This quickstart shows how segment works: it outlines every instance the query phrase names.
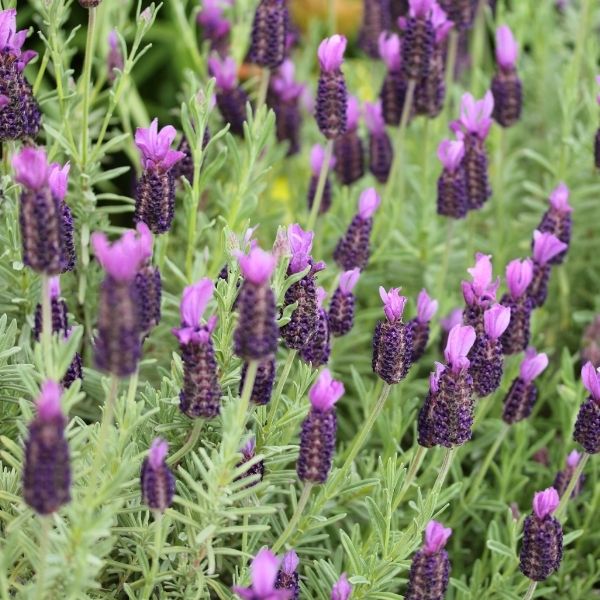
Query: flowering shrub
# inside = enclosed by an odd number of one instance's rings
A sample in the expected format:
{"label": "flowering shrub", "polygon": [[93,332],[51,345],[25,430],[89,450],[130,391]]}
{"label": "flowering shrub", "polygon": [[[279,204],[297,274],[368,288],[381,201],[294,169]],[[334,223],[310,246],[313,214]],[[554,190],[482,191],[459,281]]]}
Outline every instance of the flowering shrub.
{"label": "flowering shrub", "polygon": [[600,299],[598,208],[600,152],[596,89],[600,11],[594,2],[365,0],[361,26],[346,36],[337,30],[333,2],[327,23],[312,18],[304,31],[294,24],[300,0],[170,0],[162,4],[129,0],[4,0],[0,5],[0,412],[0,598],[205,598],[267,600],[591,598],[600,586],[594,516],[600,508],[596,453],[600,453],[600,380],[597,321]]}

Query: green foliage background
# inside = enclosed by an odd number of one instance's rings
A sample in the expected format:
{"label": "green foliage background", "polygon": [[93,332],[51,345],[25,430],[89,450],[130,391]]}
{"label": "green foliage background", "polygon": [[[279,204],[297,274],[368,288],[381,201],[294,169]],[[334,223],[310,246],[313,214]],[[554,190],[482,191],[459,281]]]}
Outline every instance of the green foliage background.
{"label": "green foliage background", "polygon": [[[45,357],[31,339],[32,314],[41,292],[39,278],[22,265],[18,224],[18,189],[12,182],[8,159],[15,146],[3,147],[0,217],[0,598],[231,598],[230,584],[248,580],[248,560],[264,545],[272,545],[292,513],[297,493],[295,466],[299,427],[308,407],[306,392],[316,373],[295,360],[276,415],[263,407],[246,414],[238,410],[239,360],[231,354],[236,278],[219,282],[214,307],[220,319],[215,339],[224,393],[222,418],[194,425],[177,409],[182,367],[170,329],[178,323],[178,304],[183,287],[203,276],[215,277],[249,225],[260,225],[257,235],[264,247],[272,245],[278,226],[307,220],[308,149],[322,138],[309,115],[304,121],[302,154],[286,160],[284,148],[273,145],[274,116],[263,108],[249,118],[244,142],[223,131],[218,111],[208,109],[207,48],[197,37],[194,2],[167,0],[143,19],[136,1],[104,0],[98,11],[89,112],[82,109],[84,80],[81,76],[86,38],[85,11],[69,0],[2,1],[3,9],[18,4],[20,26],[33,28],[28,44],[40,50],[40,58],[26,70],[44,110],[44,139],[52,160],[72,161],[68,201],[76,216],[79,267],[62,279],[63,292],[77,327],[69,345],[53,341],[53,355]],[[594,76],[598,72],[600,9],[594,0],[573,0],[563,15],[547,0],[498,1],[497,22],[487,8],[473,35],[473,69],[451,87],[447,112],[433,121],[414,120],[407,131],[400,186],[388,193],[376,218],[371,261],[358,286],[359,310],[352,334],[335,342],[330,368],[348,390],[340,404],[336,465],[328,482],[315,491],[291,541],[301,557],[302,598],[326,599],[341,570],[347,571],[355,588],[353,599],[401,599],[411,556],[420,544],[425,523],[434,516],[455,529],[448,547],[453,567],[448,599],[518,599],[529,584],[518,570],[519,537],[534,492],[550,485],[572,447],[572,425],[584,394],[578,377],[581,330],[599,309],[600,181],[593,168],[592,145],[599,122]],[[355,460],[344,462],[381,389],[370,369],[370,339],[381,310],[377,286],[400,286],[412,300],[424,285],[440,302],[442,316],[461,303],[460,282],[476,251],[492,254],[497,275],[510,259],[528,255],[532,233],[546,207],[548,194],[561,180],[572,189],[574,237],[567,261],[553,272],[548,303],[534,314],[533,344],[551,357],[533,417],[513,427],[502,441],[501,401],[518,369],[519,357],[508,358],[502,389],[478,405],[473,440],[458,451],[443,489],[431,490],[443,456],[440,448],[428,451],[415,484],[405,495],[402,485],[407,465],[416,451],[415,422],[434,360],[439,359],[439,326],[433,326],[431,348],[403,383],[395,386],[365,446]],[[146,342],[139,377],[123,384],[106,446],[98,450],[99,417],[109,382],[91,367],[90,346],[101,270],[89,255],[89,232],[100,229],[115,234],[129,224],[133,205],[131,183],[139,162],[131,133],[155,116],[184,130],[195,143],[196,176],[178,195],[175,229],[155,245],[165,284],[162,321]],[[488,143],[494,196],[483,210],[452,226],[435,214],[436,179],[440,170],[434,153],[465,90],[481,97],[493,74],[493,33],[496,23],[509,23],[522,47],[519,70],[524,83],[525,103],[522,122],[504,133],[495,125]],[[83,385],[76,384],[64,396],[74,473],[73,502],[53,517],[42,591],[34,574],[43,570],[39,542],[40,522],[21,501],[22,442],[41,380],[65,369],[79,343],[87,366]],[[584,493],[568,508],[563,566],[537,590],[538,598],[589,599],[599,595],[600,552],[595,521],[600,505],[597,459],[588,461]],[[159,527],[140,500],[138,477],[142,458],[155,435],[166,437],[175,453],[192,432],[196,444],[177,466],[177,499]],[[330,255],[354,213],[359,192],[376,182],[369,176],[348,190],[335,185],[332,211],[318,222],[314,256],[331,264],[319,280],[328,290],[338,275]],[[344,68],[350,91],[366,101],[376,98],[384,68],[352,53]],[[237,481],[239,449],[252,430],[267,467],[265,481],[249,490]],[[315,21],[294,56],[298,77],[316,88],[316,46],[328,27]],[[114,26],[128,55],[124,71],[111,88],[106,82],[107,34]],[[239,61],[245,54],[254,0],[236,0],[232,48]],[[163,539],[160,568],[152,573],[156,533]],[[274,280],[280,301],[286,285],[283,264]],[[544,446],[550,451],[548,468],[531,459]],[[209,125],[214,141],[201,153],[202,133]],[[91,472],[96,452],[104,452],[101,473]],[[89,126],[91,149],[80,145],[86,122]],[[287,357],[281,349],[280,370]]]}

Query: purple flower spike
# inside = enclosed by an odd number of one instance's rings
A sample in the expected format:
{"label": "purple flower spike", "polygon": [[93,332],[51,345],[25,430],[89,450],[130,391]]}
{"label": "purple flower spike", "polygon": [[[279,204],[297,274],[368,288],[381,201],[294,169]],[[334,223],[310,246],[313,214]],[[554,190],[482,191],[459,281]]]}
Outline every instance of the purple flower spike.
{"label": "purple flower spike", "polygon": [[563,213],[569,213],[573,210],[569,203],[569,195],[570,193],[569,189],[565,183],[561,182],[551,193],[549,199],[551,206],[557,211]]}
{"label": "purple flower spike", "polygon": [[272,254],[263,250],[256,245],[247,255],[240,253],[238,257],[239,266],[243,276],[254,284],[259,285],[266,283],[270,278],[276,264],[276,261]]}
{"label": "purple flower spike", "polygon": [[533,279],[534,271],[534,264],[529,258],[522,261],[515,259],[508,264],[506,270],[506,278],[509,294],[502,297],[501,304],[511,309],[511,316],[509,326],[501,338],[504,354],[514,354],[520,352],[526,348],[530,337],[530,319],[533,306],[531,300],[526,293]]}
{"label": "purple flower spike", "polygon": [[557,237],[549,233],[543,233],[535,229],[534,234],[533,259],[538,265],[543,266],[549,263],[555,256],[567,249],[566,243],[560,241]]}
{"label": "purple flower spike", "polygon": [[383,113],[382,105],[382,101],[378,100],[376,103],[364,103],[365,115],[365,120],[369,133],[369,165],[371,171],[379,183],[386,183],[388,179],[392,164],[394,151],[389,137],[386,131],[386,125]]}
{"label": "purple flower spike", "polygon": [[494,302],[496,295],[496,291],[500,283],[499,277],[494,282],[492,268],[491,255],[485,255],[477,252],[475,266],[466,270],[472,276],[472,283],[463,282],[463,294],[468,305],[479,303]]}
{"label": "purple flower spike", "polygon": [[427,525],[425,531],[425,538],[424,549],[429,554],[433,554],[438,552],[443,548],[444,548],[448,540],[452,533],[452,528],[446,528],[440,523],[432,519]]}
{"label": "purple flower spike", "polygon": [[535,379],[545,370],[548,365],[548,356],[544,353],[540,353],[538,354],[534,348],[529,348],[526,352],[523,360],[520,366],[520,377],[526,384],[530,384]]}
{"label": "purple flower spike", "polygon": [[529,259],[520,260],[516,259],[508,263],[506,270],[506,280],[508,288],[512,298],[515,299],[520,298],[525,292],[530,284],[533,277],[533,262]]}
{"label": "purple flower spike", "polygon": [[289,18],[286,0],[261,0],[257,6],[253,22],[250,47],[248,53],[250,62],[269,69],[276,69],[284,61],[286,52],[286,40],[289,28]]}
{"label": "purple flower spike", "polygon": [[347,44],[347,40],[345,36],[337,34],[323,40],[320,44],[318,50],[318,57],[321,69],[324,71],[332,73],[333,72],[338,71],[342,64]]}
{"label": "purple flower spike", "polygon": [[487,91],[483,99],[477,100],[469,93],[465,93],[462,98],[460,116],[460,123],[466,132],[470,133],[476,136],[483,141],[487,136],[492,123],[491,117],[494,107],[494,99],[491,91]]}
{"label": "purple flower spike", "polygon": [[440,215],[455,218],[464,218],[468,210],[468,200],[463,159],[465,155],[465,146],[462,140],[453,141],[445,139],[438,146],[437,155],[443,166],[443,170],[438,180],[437,208]]}
{"label": "purple flower spike", "polygon": [[509,71],[514,69],[517,61],[519,47],[509,27],[505,25],[501,25],[496,31],[496,58],[500,68]]}
{"label": "purple flower spike", "polygon": [[171,149],[171,145],[176,136],[176,132],[175,128],[169,125],[164,127],[158,132],[158,120],[156,117],[147,128],[137,128],[135,136],[135,142],[140,151],[143,168],[167,172],[171,167],[186,155],[182,152],[176,151]]}
{"label": "purple flower spike", "polygon": [[364,174],[364,153],[362,141],[358,134],[357,130],[360,113],[360,103],[354,96],[348,96],[345,119],[345,129],[343,133],[336,137],[334,141],[334,155],[336,158],[335,170],[339,180],[344,185],[350,185],[361,178]]}
{"label": "purple flower spike", "polygon": [[455,325],[449,333],[448,340],[445,351],[445,358],[454,373],[468,368],[470,363],[467,357],[476,339],[476,334],[474,328],[470,326]]}
{"label": "purple flower spike", "polygon": [[461,139],[456,141],[445,139],[438,145],[437,155],[445,170],[454,173],[458,168],[464,156],[465,149],[464,148],[464,143]]}
{"label": "purple flower spike", "polygon": [[[574,475],[578,465],[583,455],[576,450],[572,450],[567,457],[565,468],[557,473],[553,486],[561,497],[565,494],[566,490]],[[581,493],[585,480],[585,476],[581,474],[573,489],[570,498],[574,498]]]}
{"label": "purple flower spike", "polygon": [[520,366],[520,374],[512,383],[510,388],[504,400],[503,418],[506,423],[513,424],[526,418],[530,415],[537,400],[537,390],[534,380],[544,371],[548,364],[548,356],[544,353],[538,354],[534,348],[528,348],[524,358]]}
{"label": "purple flower spike", "polygon": [[318,378],[309,391],[309,397],[313,408],[318,411],[322,412],[326,412],[332,409],[335,403],[341,398],[344,393],[344,387],[343,383],[334,379],[331,375],[329,369],[323,369]]}
{"label": "purple flower spike", "polygon": [[[543,216],[538,228],[539,231],[553,234],[562,242],[569,245],[571,239],[572,221],[572,208],[569,203],[569,188],[562,182],[549,196],[550,206]],[[550,264],[558,264],[562,263],[567,252],[566,248],[550,260]]]}
{"label": "purple flower spike", "polygon": [[300,595],[299,576],[297,571],[299,563],[299,558],[294,550],[289,550],[283,557],[279,571],[278,570],[275,586],[278,589],[290,590],[291,593],[290,600],[299,600]]}
{"label": "purple flower spike", "polygon": [[390,323],[393,323],[402,319],[402,317],[407,299],[405,296],[401,296],[399,292],[401,288],[391,288],[388,292],[381,286],[379,289],[379,294],[384,304],[384,311],[387,318]]}
{"label": "purple flower spike", "polygon": [[560,503],[560,498],[555,488],[550,487],[540,492],[538,492],[534,495],[533,508],[534,513],[539,519],[543,519],[554,512]]}
{"label": "purple flower spike", "polygon": [[364,220],[370,219],[376,211],[381,203],[381,199],[375,188],[368,188],[362,192],[359,199],[358,210],[359,216]]}
{"label": "purple flower spike", "polygon": [[584,365],[581,375],[584,386],[590,394],[590,397],[581,405],[575,425],[574,436],[575,441],[579,442],[587,453],[594,454],[600,452],[600,371],[596,371],[592,363],[589,362]]}
{"label": "purple flower spike", "polygon": [[360,276],[360,270],[357,268],[342,273],[338,287],[332,296],[328,316],[329,331],[335,336],[341,336],[347,334],[352,328],[354,322],[355,304],[355,298],[353,294],[353,290]]}
{"label": "purple flower spike", "polygon": [[382,59],[385,63],[389,71],[399,71],[401,64],[401,42],[399,37],[396,33],[382,32],[379,37],[378,43],[379,47],[379,53]]}
{"label": "purple flower spike", "polygon": [[432,300],[425,289],[422,289],[418,296],[417,303],[417,318],[420,323],[429,323],[437,311],[439,304],[437,300]]}
{"label": "purple flower spike", "polygon": [[314,232],[310,231],[304,231],[299,224],[293,224],[288,227],[288,240],[291,253],[291,259],[289,265],[289,273],[294,274],[304,270],[309,265],[312,246],[314,236]]}
{"label": "purple flower spike", "polygon": [[342,574],[338,580],[334,585],[332,589],[331,596],[331,600],[347,600],[351,597],[352,591],[352,587],[347,578],[346,574],[342,572]]}
{"label": "purple flower spike", "polygon": [[289,600],[291,597],[291,591],[287,590],[276,590],[275,585],[280,561],[268,548],[264,548],[257,553],[250,566],[252,586],[248,588],[234,586],[233,591],[244,600]]}
{"label": "purple flower spike", "polygon": [[171,506],[175,490],[175,478],[166,463],[166,458],[168,451],[168,443],[160,438],[155,438],[150,448],[147,456],[142,465],[141,474],[141,479],[142,499],[153,511],[163,512]]}
{"label": "purple flower spike", "polygon": [[511,311],[510,307],[505,307],[499,304],[495,304],[484,313],[484,330],[487,336],[492,340],[497,340],[504,332],[508,326],[510,321]]}

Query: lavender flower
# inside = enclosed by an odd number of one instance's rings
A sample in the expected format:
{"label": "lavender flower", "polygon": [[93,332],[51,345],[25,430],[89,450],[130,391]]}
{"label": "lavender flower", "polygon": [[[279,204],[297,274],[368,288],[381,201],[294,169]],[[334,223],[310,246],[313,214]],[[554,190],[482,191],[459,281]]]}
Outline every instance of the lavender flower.
{"label": "lavender flower", "polygon": [[458,219],[466,217],[468,209],[468,203],[465,173],[463,162],[465,151],[464,144],[462,140],[452,141],[447,139],[442,141],[438,147],[437,154],[443,168],[437,183],[437,210],[438,214]]}
{"label": "lavender flower", "polygon": [[581,359],[584,363],[589,361],[596,367],[600,367],[600,315],[596,315],[585,329],[582,338],[582,346],[580,352]]}
{"label": "lavender flower", "polygon": [[515,67],[518,56],[518,45],[509,27],[504,25],[498,28],[496,32],[496,58],[498,69],[492,81],[491,88],[494,99],[494,109],[493,116],[497,123],[503,127],[509,127],[519,120],[522,108],[522,84]]}
{"label": "lavender flower", "polygon": [[423,547],[414,555],[410,569],[407,592],[404,596],[405,600],[443,600],[448,585],[451,566],[447,552],[444,547],[452,533],[452,529],[444,527],[441,523],[432,520],[427,525],[425,531],[425,539]]}
{"label": "lavender flower", "polygon": [[342,573],[338,580],[334,585],[332,589],[331,596],[331,600],[347,600],[351,597],[352,591],[352,587],[347,578],[346,574]]}
{"label": "lavender flower", "polygon": [[117,78],[117,71],[123,71],[124,67],[124,59],[122,54],[118,36],[116,30],[112,29],[109,33],[108,38],[108,45],[109,49],[107,57],[107,80],[112,86]]}
{"label": "lavender flower", "polygon": [[360,271],[357,267],[341,274],[339,284],[335,291],[331,300],[328,315],[329,328],[332,334],[337,337],[345,335],[352,329],[354,321],[355,307],[355,298],[353,290],[357,283],[360,276]]}
{"label": "lavender flower", "polygon": [[527,292],[532,302],[533,308],[542,306],[547,298],[550,273],[552,259],[559,255],[567,249],[567,244],[560,241],[557,237],[550,233],[545,233],[535,230],[533,236],[533,258],[534,264],[532,280]]}
{"label": "lavender flower", "polygon": [[197,16],[197,23],[202,29],[203,37],[210,41],[211,49],[223,54],[226,52],[229,41],[229,35],[231,28],[231,24],[224,14],[224,10],[227,6],[232,4],[232,0],[203,0],[202,7]]}
{"label": "lavender flower", "polygon": [[400,123],[408,86],[407,80],[402,69],[402,62],[401,41],[398,35],[394,33],[382,32],[379,37],[379,53],[387,68],[387,72],[380,91],[383,118],[388,125],[396,126]]}
{"label": "lavender flower", "polygon": [[239,254],[238,260],[244,280],[239,293],[237,303],[238,315],[238,323],[234,335],[234,341],[235,353],[246,361],[266,359],[276,353],[279,333],[276,321],[276,308],[274,294],[269,284],[269,280],[275,266],[275,258],[270,254],[256,246],[250,250],[249,255]]}
{"label": "lavender flower", "polygon": [[95,342],[95,360],[98,368],[120,377],[125,377],[134,373],[141,355],[141,343],[142,325],[139,307],[140,300],[135,280],[137,274],[141,266],[151,255],[152,247],[152,236],[147,226],[143,223],[137,223],[137,233],[131,230],[125,232],[119,240],[110,245],[105,235],[97,232],[92,235],[91,241],[95,254],[105,271],[105,277],[101,285],[98,311],[97,334]]}
{"label": "lavender flower", "polygon": [[264,548],[257,553],[250,566],[252,583],[250,587],[245,588],[238,586],[233,587],[234,593],[244,600],[291,600],[293,591],[285,589],[276,589],[276,581],[280,563],[281,562],[268,548]]}
{"label": "lavender flower", "polygon": [[412,328],[412,342],[413,346],[412,361],[415,362],[423,356],[429,339],[430,327],[430,322],[437,311],[439,304],[437,300],[432,300],[425,289],[422,289],[418,296],[417,303],[417,316],[408,323],[408,326]]}
{"label": "lavender flower", "polygon": [[22,48],[27,36],[28,30],[16,31],[16,16],[17,12],[14,8],[0,11],[0,142],[5,142],[9,140],[23,140],[35,138],[39,132],[41,121],[41,113],[38,104],[33,95],[32,88],[24,76],[23,72],[26,66],[38,54],[32,50],[22,52]]}
{"label": "lavender flower", "polygon": [[403,47],[403,59],[402,66],[406,79],[418,80],[428,77],[428,75],[435,43],[435,31],[432,19],[432,10],[436,0],[409,0],[409,14],[405,21]]}
{"label": "lavender flower", "polygon": [[366,267],[370,254],[370,237],[373,221],[373,215],[381,203],[381,199],[374,188],[368,188],[359,195],[358,212],[354,217],[344,235],[338,242],[333,254],[333,258],[342,269],[347,270],[358,268],[362,271]]}
{"label": "lavender flower", "polygon": [[300,356],[304,362],[310,364],[315,368],[327,364],[331,353],[330,336],[330,332],[327,312],[323,309],[322,304],[327,294],[323,288],[319,287],[316,291],[317,301],[317,320],[311,333],[300,351]]}
{"label": "lavender flower", "polygon": [[221,390],[218,378],[218,369],[211,335],[216,325],[216,316],[211,317],[206,324],[201,324],[201,318],[214,293],[214,284],[210,278],[203,278],[195,284],[184,289],[180,307],[181,317],[181,327],[172,331],[179,341],[182,355],[184,375],[183,388],[180,393],[180,410],[191,418],[211,419],[219,414]]}
{"label": "lavender flower", "polygon": [[450,332],[445,352],[446,366],[437,362],[435,372],[431,374],[429,392],[418,416],[418,442],[421,446],[430,447],[437,445],[448,447],[462,445],[471,438],[474,408],[472,396],[473,388],[473,381],[469,371],[470,362],[467,357],[475,341],[475,330],[469,326],[456,325]]}
{"label": "lavender flower", "polygon": [[463,139],[465,151],[463,164],[467,194],[468,209],[480,209],[492,194],[488,176],[488,160],[485,145],[485,141],[492,123],[491,116],[493,112],[494,102],[492,93],[488,91],[482,100],[476,101],[472,95],[468,93],[464,94],[461,103],[461,112],[459,121],[453,124],[452,128]]}
{"label": "lavender flower", "polygon": [[[582,454],[574,450],[567,456],[565,468],[557,473],[553,486],[557,490],[558,494],[562,497],[566,490],[573,476],[582,457]],[[581,474],[571,494],[570,499],[574,498],[581,493],[585,479],[585,475]]]}
{"label": "lavender flower", "polygon": [[140,151],[143,170],[141,176],[136,183],[136,205],[134,217],[134,222],[145,222],[153,233],[158,234],[167,232],[171,227],[174,215],[174,203],[175,187],[173,167],[176,163],[185,157],[184,153],[170,148],[177,131],[171,126],[165,126],[158,132],[158,120],[154,119],[149,128],[137,128],[135,136],[135,143]]}
{"label": "lavender flower", "polygon": [[286,0],[260,0],[255,12],[252,30],[250,47],[248,55],[250,62],[269,69],[275,69],[281,65],[285,58],[286,50],[286,43],[289,17]]}
{"label": "lavender flower", "polygon": [[471,362],[470,373],[473,379],[474,389],[479,397],[485,397],[497,389],[500,385],[503,372],[503,353],[500,338],[509,324],[511,309],[496,303],[484,312],[484,332],[478,335],[469,357]]}
{"label": "lavender flower", "polygon": [[71,470],[68,444],[64,434],[67,422],[61,408],[61,399],[62,391],[59,384],[48,379],[42,385],[40,395],[37,400],[37,416],[30,422],[24,448],[23,493],[25,502],[40,515],[51,514],[70,501]]}
{"label": "lavender flower", "polygon": [[493,280],[491,255],[484,255],[477,252],[475,266],[467,270],[473,279],[471,283],[464,281],[462,283],[462,290],[466,305],[463,315],[464,323],[475,328],[478,335],[484,333],[484,313],[496,300],[496,292],[500,283],[500,279]]}
{"label": "lavender flower", "polygon": [[222,59],[217,55],[213,54],[208,60],[208,64],[210,73],[216,80],[216,102],[225,123],[229,124],[231,133],[240,137],[244,135],[244,123],[246,120],[246,105],[249,100],[245,91],[238,85],[237,78],[237,66],[233,58],[227,57]]}
{"label": "lavender flower", "polygon": [[[257,405],[264,405],[268,404],[271,398],[273,389],[276,367],[275,356],[270,356],[259,362],[250,398],[251,402]],[[239,389],[240,395],[242,392],[248,368],[248,364],[244,363],[242,367]]]}
{"label": "lavender flower", "polygon": [[357,131],[360,112],[360,106],[358,100],[352,96],[348,96],[346,115],[346,123],[345,132],[336,137],[334,141],[335,171],[339,181],[343,185],[350,185],[361,178],[364,174],[364,151],[362,141],[359,136]]}
{"label": "lavender flower", "polygon": [[363,0],[363,19],[359,34],[358,43],[359,47],[369,56],[375,59],[379,57],[378,40],[382,32],[388,31],[391,27],[391,21],[390,0]]}
{"label": "lavender flower", "polygon": [[439,4],[448,15],[448,16],[458,31],[464,32],[472,27],[474,21],[477,3],[477,0],[438,0]]}
{"label": "lavender flower", "polygon": [[[318,182],[325,157],[325,149],[320,144],[315,144],[311,150],[310,156],[311,178],[308,193],[308,209],[312,208],[318,185]],[[319,214],[324,214],[330,209],[332,197],[331,182],[328,176],[325,181],[325,185],[319,209]],[[332,156],[329,164],[328,171],[334,168],[336,163],[335,156]]]}
{"label": "lavender flower", "polygon": [[530,337],[530,322],[533,305],[529,296],[526,292],[533,278],[533,263],[529,258],[522,261],[515,259],[508,264],[506,270],[506,280],[509,292],[502,297],[501,304],[510,308],[510,322],[501,339],[504,354],[515,354],[521,352],[527,347]]}
{"label": "lavender flower", "polygon": [[520,555],[520,569],[523,574],[535,581],[543,581],[559,568],[563,551],[563,535],[561,523],[552,514],[559,505],[559,496],[555,488],[549,488],[535,494],[533,502],[533,513],[526,518],[524,525],[523,543]]}
{"label": "lavender flower", "polygon": [[300,596],[299,577],[297,570],[299,563],[298,556],[294,550],[290,550],[284,555],[279,569],[277,575],[275,586],[276,589],[283,589],[291,591],[290,600],[299,600]]}
{"label": "lavender flower", "polygon": [[[239,476],[236,480],[243,480],[255,475],[260,476],[254,481],[249,483],[246,487],[252,487],[261,482],[264,476],[265,467],[263,460],[259,460],[247,469],[243,475]],[[255,452],[256,446],[255,438],[251,437],[245,445],[241,448],[242,460],[237,465],[238,468],[242,466],[255,458],[256,454]]]}
{"label": "lavender flower", "polygon": [[571,211],[573,210],[569,203],[569,189],[564,183],[560,183],[549,196],[550,206],[543,216],[537,230],[543,233],[551,233],[562,242],[567,245],[567,248],[552,258],[549,262],[551,264],[558,264],[562,263],[567,252],[571,237],[572,223]]}
{"label": "lavender flower", "polygon": [[537,398],[538,391],[534,381],[546,368],[548,364],[548,356],[544,353],[537,353],[535,348],[529,348],[526,352],[523,360],[520,366],[519,376],[513,381],[509,390],[504,400],[504,406],[502,418],[507,424],[513,424],[527,418],[531,413]]}
{"label": "lavender flower", "polygon": [[384,288],[380,287],[379,292],[384,305],[385,321],[379,321],[376,326],[373,338],[373,346],[372,367],[374,372],[388,384],[396,384],[405,378],[412,363],[413,347],[413,329],[402,321],[402,317],[406,301],[406,297],[399,295],[400,288],[393,288],[386,292]]}
{"label": "lavender flower", "polygon": [[159,323],[161,316],[162,281],[159,268],[152,266],[151,262],[147,260],[140,269],[136,275],[135,281],[139,300],[140,320],[140,325],[143,332],[147,334]]}
{"label": "lavender flower", "polygon": [[45,150],[26,147],[13,157],[12,164],[15,174],[15,180],[24,187],[20,197],[20,208],[19,217],[24,263],[35,271],[49,275],[57,275],[74,268],[75,260],[75,252],[73,240],[73,220],[71,212],[64,199],[66,195],[69,169],[68,164],[61,168],[58,164],[48,164]]}
{"label": "lavender flower", "polygon": [[592,364],[588,362],[584,366],[581,373],[583,383],[590,395],[580,407],[577,417],[574,430],[574,440],[581,444],[585,451],[589,454],[595,454],[600,452],[600,371],[597,371]]}
{"label": "lavender flower", "polygon": [[301,481],[318,484],[326,481],[331,468],[335,443],[337,423],[335,411],[335,404],[344,393],[344,387],[342,383],[333,379],[329,370],[325,368],[321,372],[315,383],[309,391],[309,396],[311,407],[307,416],[302,424],[300,448],[297,466],[297,472]]}
{"label": "lavender flower", "polygon": [[370,170],[379,183],[386,183],[388,179],[392,164],[394,153],[392,144],[385,128],[385,122],[383,117],[381,100],[374,103],[365,103],[365,120],[369,133],[369,162]]}
{"label": "lavender flower", "polygon": [[142,463],[141,472],[141,489],[143,502],[151,509],[158,512],[163,512],[172,505],[175,488],[175,477],[167,465],[166,458],[168,451],[168,446],[167,442],[159,438],[155,438],[152,443],[147,456]]}
{"label": "lavender flower", "polygon": [[317,124],[322,134],[328,139],[334,139],[346,132],[347,95],[346,84],[341,68],[347,41],[345,37],[336,34],[322,41],[318,49],[318,55],[321,71],[318,84],[315,111]]}

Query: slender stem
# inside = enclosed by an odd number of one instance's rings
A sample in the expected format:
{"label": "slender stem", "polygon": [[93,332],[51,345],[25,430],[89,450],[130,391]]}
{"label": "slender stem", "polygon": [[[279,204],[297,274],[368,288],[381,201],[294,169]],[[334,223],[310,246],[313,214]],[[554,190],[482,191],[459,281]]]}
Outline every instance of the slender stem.
{"label": "slender stem", "polygon": [[442,488],[456,453],[456,447],[452,447],[450,448],[446,448],[442,464],[438,473],[436,480],[432,489],[432,495],[437,496]]}
{"label": "slender stem", "polygon": [[154,549],[154,554],[150,573],[145,585],[143,594],[142,596],[144,600],[148,600],[155,586],[155,581],[157,577],[160,563],[160,556],[162,548],[162,530],[163,516],[161,512],[157,511],[155,513],[155,526]]}
{"label": "slender stem", "polygon": [[406,493],[412,484],[427,452],[427,448],[422,446],[418,446],[418,449],[411,459],[410,466],[403,482],[401,490],[392,507],[392,513],[398,508]]}
{"label": "slender stem", "polygon": [[51,524],[50,521],[50,517],[40,517],[39,555],[38,553],[40,567],[37,575],[35,599],[38,600],[42,600],[46,596],[45,592],[46,578],[46,571],[48,559],[49,547],[49,537]]}
{"label": "slender stem", "polygon": [[199,418],[195,420],[194,425],[184,445],[176,452],[167,458],[167,463],[170,465],[175,465],[195,447],[199,438],[204,423],[203,419]]}
{"label": "slender stem", "polygon": [[384,383],[375,405],[371,411],[368,417],[357,436],[355,437],[341,469],[342,473],[346,472],[349,468],[364,444],[371,430],[382,410],[391,390],[390,384]]}
{"label": "slender stem", "polygon": [[452,110],[452,96],[450,92],[454,79],[459,37],[458,31],[453,28],[449,31],[445,76],[446,104],[446,114],[449,115]]}
{"label": "slender stem", "polygon": [[129,403],[135,400],[139,378],[139,366],[134,373],[130,378],[128,388],[126,402]]}
{"label": "slender stem", "polygon": [[316,190],[308,220],[306,230],[313,230],[319,213],[328,173],[333,152],[333,140],[328,140],[325,148],[324,159],[322,163]]}
{"label": "slender stem", "polygon": [[537,582],[535,581],[531,581],[529,585],[523,600],[531,600],[535,591],[537,586]]}
{"label": "slender stem", "polygon": [[289,537],[295,529],[302,514],[306,506],[314,484],[311,482],[305,482],[303,489],[295,510],[285,529],[272,547],[272,552],[277,553],[279,549],[281,549]]}
{"label": "slender stem", "polygon": [[253,360],[248,363],[248,365],[241,396],[240,414],[246,415],[248,410],[251,396],[254,385],[259,364],[258,360]]}
{"label": "slender stem", "polygon": [[47,49],[44,53],[36,79],[33,86],[33,95],[36,96],[38,92],[42,82],[49,60],[49,52]]}
{"label": "slender stem", "polygon": [[257,92],[256,106],[255,113],[264,105],[266,100],[270,79],[270,69],[266,68],[262,68],[259,85]]}
{"label": "slender stem", "polygon": [[47,377],[53,377],[52,368],[52,314],[50,290],[50,279],[48,275],[42,273],[41,307],[42,305],[42,323],[41,340],[43,355],[43,361]]}
{"label": "slender stem", "polygon": [[584,453],[584,454],[571,477],[567,487],[562,496],[558,507],[554,515],[558,520],[561,520],[573,491],[582,474],[586,464],[590,456],[588,453]]}
{"label": "slender stem", "polygon": [[267,432],[270,432],[274,422],[276,415],[279,402],[293,364],[293,362],[297,354],[297,350],[289,350],[286,360],[270,404],[268,419],[265,428],[265,438]]}
{"label": "slender stem", "polygon": [[83,87],[82,110],[81,154],[81,168],[84,172],[87,166],[88,148],[89,107],[91,80],[91,74],[93,61],[95,40],[96,8],[90,8],[88,11],[88,23],[83,72]]}

